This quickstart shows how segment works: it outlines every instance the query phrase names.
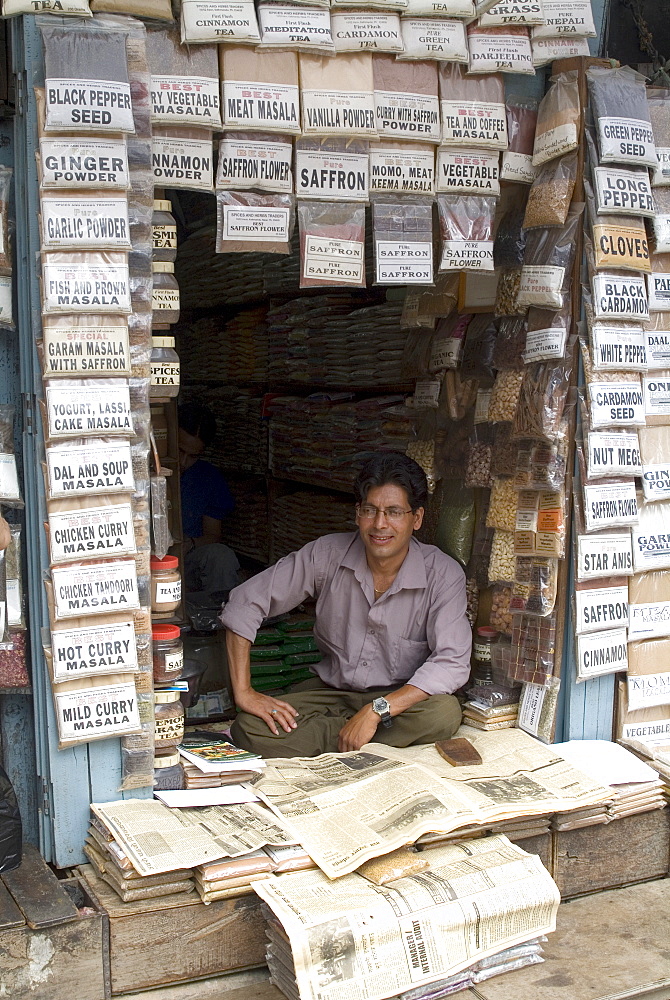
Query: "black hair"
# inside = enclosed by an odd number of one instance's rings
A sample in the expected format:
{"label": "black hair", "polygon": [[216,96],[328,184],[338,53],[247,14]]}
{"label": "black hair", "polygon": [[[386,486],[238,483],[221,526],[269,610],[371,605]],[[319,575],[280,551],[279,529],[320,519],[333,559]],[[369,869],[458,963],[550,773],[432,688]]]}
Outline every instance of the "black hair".
{"label": "black hair", "polygon": [[415,511],[421,507],[426,507],[428,500],[428,486],[425,472],[415,461],[402,453],[390,451],[374,453],[364,463],[354,481],[354,493],[357,505],[364,503],[370,490],[384,485],[391,484],[404,489],[407,494],[411,509]]}
{"label": "black hair", "polygon": [[200,439],[205,447],[209,447],[215,439],[217,434],[217,422],[215,416],[209,408],[197,402],[191,402],[178,406],[178,417],[179,427],[191,435]]}

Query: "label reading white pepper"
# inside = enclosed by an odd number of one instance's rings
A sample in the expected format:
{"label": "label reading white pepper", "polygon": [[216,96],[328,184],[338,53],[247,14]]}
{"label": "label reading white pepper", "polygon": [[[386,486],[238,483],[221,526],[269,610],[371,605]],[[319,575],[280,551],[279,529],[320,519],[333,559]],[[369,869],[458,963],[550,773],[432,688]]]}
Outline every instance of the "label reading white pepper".
{"label": "label reading white pepper", "polygon": [[370,192],[387,191],[402,193],[420,193],[433,194],[435,190],[435,172],[434,168],[435,158],[433,150],[405,152],[393,149],[374,148],[370,149]]}
{"label": "label reading white pepper", "polygon": [[58,683],[82,676],[110,673],[135,672],[138,666],[136,640],[134,625],[131,621],[70,629],[58,630],[51,632],[51,642],[54,682]]}
{"label": "label reading white pepper", "polygon": [[40,143],[41,184],[44,189],[58,188],[127,189],[130,184],[126,142],[122,139],[87,139],[80,137],[57,139],[41,138]]}
{"label": "label reading white pepper", "polygon": [[381,284],[431,284],[433,280],[433,246],[431,242],[407,242],[375,241],[376,269],[377,282]]}
{"label": "label reading white pepper", "polygon": [[119,81],[52,78],[45,81],[46,120],[45,131],[106,132],[135,133],[132,109],[130,85]]}
{"label": "label reading white pepper", "polygon": [[617,526],[635,525],[638,520],[638,510],[635,486],[635,481],[623,483],[583,485],[584,501],[584,512],[587,531],[596,531],[610,527]]}
{"label": "label reading white pepper", "polygon": [[184,139],[171,137],[167,138],[155,135],[152,140],[152,165],[155,183],[174,188],[182,188],[209,191],[213,191],[213,149],[211,140]]}
{"label": "label reading white pepper", "polygon": [[296,149],[296,193],[299,198],[318,199],[333,201],[368,202],[368,185],[369,165],[368,154],[329,152],[316,152]]}
{"label": "label reading white pepper", "polygon": [[154,124],[173,125],[192,125],[209,128],[221,127],[221,117],[218,79],[203,77],[181,77],[162,75],[151,75],[151,119]]}
{"label": "label reading white pepper", "polygon": [[97,615],[120,611],[139,609],[136,565],[133,559],[116,562],[106,561],[96,565],[86,566],[56,566],[51,570],[56,616],[58,620],[93,614]]}
{"label": "label reading white pepper", "polygon": [[627,633],[626,628],[617,628],[606,631],[577,635],[577,675],[579,679],[586,679],[626,670],[628,666]]}
{"label": "label reading white pepper", "polygon": [[364,242],[360,241],[332,239],[307,235],[305,242],[305,256],[303,271],[305,278],[324,278],[331,282],[361,282],[364,265]]}
{"label": "label reading white pepper", "polygon": [[442,126],[442,138],[444,143],[491,149],[507,149],[508,139],[505,105],[491,102],[456,101],[441,100]]}
{"label": "label reading white pepper", "polygon": [[633,371],[637,372],[648,367],[647,344],[645,332],[642,328],[631,327],[624,329],[620,327],[609,327],[603,324],[594,324],[591,330],[592,357],[594,369],[598,370]]}
{"label": "label reading white pepper", "polygon": [[627,626],[629,614],[628,601],[628,587],[624,585],[619,587],[599,588],[575,591],[576,620],[575,625],[578,634],[600,631],[617,626]]}
{"label": "label reading white pepper", "polygon": [[49,493],[50,499],[91,494],[133,492],[135,488],[130,444],[124,441],[113,444],[105,440],[84,445],[47,447],[46,453]]}
{"label": "label reading white pepper", "polygon": [[250,188],[275,193],[291,193],[293,188],[291,163],[293,150],[290,143],[270,142],[232,138],[220,140],[216,184],[217,189],[245,190]]}

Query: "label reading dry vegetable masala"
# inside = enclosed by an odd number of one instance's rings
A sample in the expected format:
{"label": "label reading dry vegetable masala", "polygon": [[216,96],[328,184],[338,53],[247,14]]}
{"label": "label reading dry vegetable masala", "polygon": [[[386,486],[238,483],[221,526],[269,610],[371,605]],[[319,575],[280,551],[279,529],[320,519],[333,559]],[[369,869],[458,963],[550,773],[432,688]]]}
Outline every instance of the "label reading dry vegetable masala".
{"label": "label reading dry vegetable masala", "polygon": [[140,728],[136,691],[134,681],[123,684],[119,684],[68,693],[55,693],[55,703],[59,737],[61,742],[84,742],[90,740],[96,731],[102,736],[108,737],[137,732]]}
{"label": "label reading dry vegetable masala", "polygon": [[153,173],[156,183],[174,188],[182,188],[209,191],[213,190],[213,150],[211,141],[184,138],[164,137],[155,135],[152,140],[152,161]]}
{"label": "label reading dry vegetable masala", "polygon": [[119,132],[135,133],[129,84],[120,81],[52,78],[45,81],[46,115],[45,131]]}
{"label": "label reading dry vegetable masala", "polygon": [[636,171],[610,166],[596,166],[593,171],[597,201],[597,210],[599,214],[621,214],[647,216],[654,216],[654,203],[648,171],[644,170]]}
{"label": "label reading dry vegetable masala", "polygon": [[94,614],[106,614],[117,611],[132,610],[139,608],[136,565],[132,558],[116,562],[105,561],[95,565],[70,567],[66,566],[53,567],[51,573],[56,614],[57,620]]}
{"label": "label reading dry vegetable masala", "polygon": [[46,250],[68,249],[77,250],[102,249],[130,249],[130,241],[127,199],[63,198],[45,197],[41,199],[42,247]]}
{"label": "label reading dry vegetable masala", "polygon": [[251,188],[262,191],[284,193],[292,193],[292,148],[289,143],[269,142],[231,138],[227,138],[220,141],[216,183],[217,189],[245,190]]}
{"label": "label reading dry vegetable masala", "polygon": [[639,442],[637,433],[619,433],[615,434],[603,432],[591,431],[588,435],[587,446],[589,475],[602,477],[623,475],[630,476],[641,476],[642,470]]}
{"label": "label reading dry vegetable masala", "polygon": [[595,428],[618,426],[644,426],[645,422],[643,393],[639,382],[634,381],[626,382],[590,382],[588,386],[591,423]]}
{"label": "label reading dry vegetable masala", "polygon": [[126,141],[121,139],[95,139],[73,138],[54,139],[42,138],[40,142],[41,186],[46,189],[59,188],[127,189],[129,185],[129,176]]}
{"label": "label reading dry vegetable masala", "polygon": [[156,124],[173,125],[192,125],[213,128],[221,125],[221,118],[218,80],[206,77],[182,77],[151,75],[151,86],[152,122]]}
{"label": "label reading dry vegetable masala", "polygon": [[645,277],[618,277],[613,275],[595,274],[592,281],[594,310],[596,319],[629,319],[648,320],[649,316]]}
{"label": "label reading dry vegetable masala", "polygon": [[328,200],[357,201],[368,202],[368,183],[369,163],[367,154],[332,152],[328,151],[320,152],[296,150],[296,193],[298,197]]}
{"label": "label reading dry vegetable masala", "polygon": [[325,279],[329,282],[361,282],[364,265],[364,242],[360,241],[336,239],[307,235],[305,241],[305,250],[303,268],[304,278]]}
{"label": "label reading dry vegetable masala", "polygon": [[583,484],[584,498],[584,511],[587,531],[596,531],[618,525],[623,526],[636,524],[638,519],[638,511],[635,482],[631,481],[624,483]]}
{"label": "label reading dry vegetable masala", "polygon": [[576,615],[575,627],[578,634],[600,631],[617,626],[626,626],[628,622],[628,587],[624,585],[620,587],[615,587],[580,590],[575,591]]}
{"label": "label reading dry vegetable masala", "polygon": [[432,150],[404,152],[399,150],[378,148],[370,150],[370,191],[394,191],[400,193],[420,192],[430,194],[434,193],[434,154]]}
{"label": "label reading dry vegetable masala", "polygon": [[592,356],[594,369],[598,370],[631,371],[639,371],[646,368],[648,364],[647,351],[647,344],[645,332],[642,328],[633,328],[609,327],[603,324],[594,324],[591,331]]}
{"label": "label reading dry vegetable masala", "polygon": [[381,284],[431,284],[433,280],[433,242],[407,242],[375,241],[376,269],[377,282]]}
{"label": "label reading dry vegetable masala", "polygon": [[500,190],[499,154],[456,149],[440,148],[437,152],[437,192],[461,192],[498,195]]}
{"label": "label reading dry vegetable masala", "polygon": [[627,723],[623,723],[621,737],[624,740],[633,740],[644,743],[648,746],[655,746],[664,744],[670,741],[670,721],[660,720],[662,721]]}
{"label": "label reading dry vegetable masala", "polygon": [[58,683],[82,676],[110,673],[132,672],[136,670],[138,664],[135,631],[133,621],[127,621],[72,629],[56,630],[51,633],[51,644],[54,682]]}
{"label": "label reading dry vegetable masala", "polygon": [[43,312],[48,313],[82,312],[131,313],[131,304],[128,263],[57,263],[51,261],[49,255],[43,257]]}
{"label": "label reading dry vegetable masala", "polygon": [[133,517],[130,503],[111,506],[96,506],[74,511],[54,513],[49,514],[49,533],[51,557],[52,563],[72,562],[97,556],[129,555],[136,552],[136,545],[133,527]]}
{"label": "label reading dry vegetable masala", "polygon": [[606,631],[577,635],[577,675],[581,680],[627,670],[628,664],[627,633],[626,628],[617,628]]}
{"label": "label reading dry vegetable masala", "polygon": [[376,125],[380,136],[428,141],[438,143],[440,139],[440,110],[437,96],[381,91],[375,90]]}
{"label": "label reading dry vegetable masala", "polygon": [[223,80],[223,111],[224,125],[228,128],[253,129],[289,133],[300,133],[300,103],[298,87],[292,85],[266,84],[254,82],[242,82]]}
{"label": "label reading dry vegetable masala", "polygon": [[135,490],[131,451],[129,442],[110,443],[101,441],[91,445],[50,447],[46,449],[49,494],[52,499],[80,495],[131,492]]}
{"label": "label reading dry vegetable masala", "polygon": [[128,385],[105,386],[101,381],[96,387],[84,386],[47,386],[46,392],[49,438],[86,437],[105,435],[119,435],[129,437],[133,434],[132,415]]}
{"label": "label reading dry vegetable masala", "polygon": [[505,105],[491,102],[457,101],[441,100],[442,126],[442,138],[444,143],[496,149],[506,149],[508,144],[507,123]]}
{"label": "label reading dry vegetable masala", "polygon": [[577,580],[582,581],[607,577],[615,575],[633,575],[633,563],[631,535],[629,531],[625,533],[589,535],[579,535],[577,539]]}

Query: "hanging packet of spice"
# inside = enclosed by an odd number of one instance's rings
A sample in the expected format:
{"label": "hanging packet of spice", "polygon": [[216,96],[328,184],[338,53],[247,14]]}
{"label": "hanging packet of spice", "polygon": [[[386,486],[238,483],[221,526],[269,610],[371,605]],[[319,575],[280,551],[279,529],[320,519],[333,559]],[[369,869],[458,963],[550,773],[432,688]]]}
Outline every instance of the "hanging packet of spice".
{"label": "hanging packet of spice", "polygon": [[[77,189],[128,190],[130,183],[126,138],[65,137],[57,138],[41,137],[38,164],[41,189]],[[0,215],[3,209],[2,188],[2,170],[7,168],[0,168]]]}
{"label": "hanging packet of spice", "polygon": [[508,25],[504,27],[485,27],[480,21],[479,25],[471,25],[468,29],[469,63],[469,72],[479,74],[493,74],[502,72],[512,74],[535,75],[529,31],[526,27],[515,25]]}
{"label": "hanging packet of spice", "polygon": [[518,305],[518,297],[521,284],[522,267],[500,269],[496,272],[498,276],[494,307],[494,311],[497,316],[506,317],[524,316],[528,307]]}
{"label": "hanging packet of spice", "polygon": [[10,275],[0,275],[0,327],[10,329],[14,327],[13,312],[12,279]]}
{"label": "hanging packet of spice", "polygon": [[647,363],[649,370],[656,370],[670,368],[670,313],[652,313],[645,331],[647,354]]}
{"label": "hanging packet of spice", "polygon": [[375,107],[372,56],[368,53],[357,53],[343,54],[334,59],[301,52],[299,58],[303,135],[337,136],[376,138]]}
{"label": "hanging packet of spice", "polygon": [[572,37],[596,37],[597,33],[595,27],[591,5],[591,0],[543,0],[544,16],[544,24],[533,27],[533,39],[548,38],[565,35]]}
{"label": "hanging packet of spice", "polygon": [[431,201],[421,203],[404,201],[374,200],[372,207],[372,216],[375,262],[375,284],[394,285],[431,284],[433,280],[433,206]]}
{"label": "hanging packet of spice", "polygon": [[652,219],[652,238],[655,254],[670,253],[670,190],[659,186],[654,192],[654,215]]}
{"label": "hanging packet of spice", "polygon": [[648,290],[649,312],[654,313],[670,311],[670,253],[651,253],[651,272],[648,277]]}
{"label": "hanging packet of spice", "polygon": [[565,556],[566,529],[565,514],[565,494],[563,490],[551,491],[521,490],[517,494],[516,521],[514,531],[514,542],[516,556],[541,556],[560,558]]}
{"label": "hanging packet of spice", "polygon": [[41,226],[41,245],[43,250],[127,250],[131,248],[128,214],[128,204],[125,194],[110,195],[100,191],[95,191],[83,196],[50,192],[42,192],[40,204]]}
{"label": "hanging packet of spice", "polygon": [[[629,620],[629,640],[637,640],[670,636],[670,573],[666,569],[633,575],[628,582]],[[670,703],[670,692],[666,691],[664,703]],[[656,669],[662,664],[667,667],[667,660],[659,660]],[[665,675],[666,687],[670,681],[670,675]],[[654,684],[654,679],[649,677],[650,687]],[[631,688],[632,677],[629,681],[629,693]],[[637,681],[643,683],[638,674]],[[639,707],[646,707],[644,703]]]}
{"label": "hanging packet of spice", "polygon": [[670,499],[670,426],[666,425],[639,428],[639,438],[642,468],[642,483],[645,499],[649,501]]}
{"label": "hanging packet of spice", "polygon": [[514,203],[511,208],[504,214],[499,223],[494,242],[493,255],[495,268],[514,268],[523,266],[526,237],[523,229],[524,219],[524,209]]}
{"label": "hanging packet of spice", "polygon": [[336,53],[347,52],[368,51],[373,47],[375,52],[399,53],[404,50],[399,17],[397,13],[366,12],[362,11],[341,12],[331,13],[331,27]]}
{"label": "hanging packet of spice", "polygon": [[300,287],[336,286],[365,287],[365,206],[320,202],[298,204],[298,217],[300,232],[300,254],[301,260]]}
{"label": "hanging packet of spice", "polygon": [[150,29],[147,32],[147,58],[151,74],[152,123],[171,126],[186,125],[215,129],[221,126],[221,116],[217,50],[215,45],[201,45],[191,48],[180,44],[180,35],[176,29]]}
{"label": "hanging packet of spice", "polygon": [[494,267],[493,260],[493,227],[496,204],[496,198],[479,196],[438,195],[438,205],[442,242],[440,271],[462,269],[492,271]]}
{"label": "hanging packet of spice", "polygon": [[531,230],[527,237],[524,263],[518,299],[520,305],[559,309],[564,305],[564,297],[569,287],[575,252],[575,245],[577,229],[584,206],[579,204],[571,206],[565,226]]}
{"label": "hanging packet of spice", "polygon": [[493,363],[493,357],[498,331],[495,319],[492,314],[481,314],[474,316],[467,329],[460,369],[461,378],[470,380],[477,379],[482,387],[492,387],[496,373]]}
{"label": "hanging packet of spice", "polygon": [[439,63],[440,96],[442,125],[442,140],[445,144],[490,149],[506,149],[508,142],[504,82],[501,73],[492,73],[479,76],[468,76],[463,68],[457,63]]}
{"label": "hanging packet of spice", "polygon": [[11,268],[12,264],[9,241],[9,229],[8,225],[9,209],[9,194],[12,176],[13,172],[11,168],[0,165],[0,271],[8,272]]}
{"label": "hanging packet of spice", "polygon": [[152,161],[154,184],[171,188],[210,192],[214,189],[213,178],[213,145],[212,132],[206,129],[185,127],[173,128],[158,125],[153,127],[152,150]]}
{"label": "hanging packet of spice", "polygon": [[126,15],[138,18],[145,18],[160,21],[174,21],[170,0],[90,0],[91,12],[98,13],[103,12],[118,15]]}
{"label": "hanging packet of spice", "polygon": [[181,44],[194,43],[205,43],[232,42],[236,44],[258,44],[260,40],[260,32],[253,0],[181,0]]}
{"label": "hanging packet of spice", "polygon": [[[367,202],[369,197],[369,165],[368,144],[366,140],[339,138],[315,138],[297,139],[295,146],[295,184],[297,196],[304,199]],[[290,166],[291,148],[288,144],[285,154]],[[261,166],[261,177],[266,166]],[[258,183],[248,185],[258,187]]]}
{"label": "hanging packet of spice", "polygon": [[[53,13],[59,16],[73,16],[81,18],[91,17],[92,15],[88,0],[57,0],[54,5]],[[35,4],[30,0],[2,0],[1,9],[3,18],[24,14],[36,14]],[[39,13],[49,13],[51,6],[51,0],[46,0],[44,4],[40,1]]]}
{"label": "hanging packet of spice", "polygon": [[475,15],[475,6],[473,0],[444,0],[440,2],[436,0],[409,0],[404,12],[407,16],[416,17],[453,17],[471,20]]}
{"label": "hanging packet of spice", "polygon": [[220,73],[222,84],[223,128],[230,129],[299,134],[301,129],[300,120],[300,104],[298,80],[298,55],[294,52],[277,52],[246,48],[241,46],[224,45],[219,48]]}
{"label": "hanging packet of spice", "polygon": [[522,371],[524,366],[523,353],[526,342],[526,327],[524,319],[513,317],[503,316],[500,320],[498,326],[498,335],[495,343],[493,357],[493,364],[496,369],[503,370]]}
{"label": "hanging packet of spice", "polygon": [[587,71],[590,100],[596,125],[601,164],[608,163],[630,164],[637,167],[644,165],[655,168],[658,164],[646,93],[646,82],[643,76],[627,66],[614,69],[592,66]]}
{"label": "hanging packet of spice", "polygon": [[438,71],[436,62],[422,61],[403,63],[388,55],[376,54],[372,58],[377,131],[381,137],[407,138],[416,141],[440,143],[440,111],[438,97]]}
{"label": "hanging packet of spice", "polygon": [[538,38],[532,37],[531,41],[533,57],[533,64],[536,69],[550,64],[557,60],[581,57],[590,55],[589,42],[584,38],[576,38],[568,35],[553,38]]}
{"label": "hanging packet of spice", "polygon": [[540,227],[563,226],[566,221],[576,182],[578,161],[577,150],[567,155],[550,161],[541,168],[530,189],[524,219],[524,228],[529,229]]}
{"label": "hanging packet of spice", "polygon": [[131,312],[130,284],[127,254],[113,251],[89,251],[78,253],[55,252],[42,255],[42,308],[45,313],[103,312],[120,314]]}
{"label": "hanging packet of spice", "polygon": [[650,252],[644,223],[642,219],[632,216],[598,216],[595,197],[590,183],[585,179],[584,186],[592,234],[594,267],[599,270],[612,268],[617,270],[651,272]]}
{"label": "hanging packet of spice", "polygon": [[262,3],[257,8],[262,47],[283,48],[300,51],[310,51],[333,55],[335,51],[332,34],[329,10],[318,7],[296,6]]}
{"label": "hanging packet of spice", "polygon": [[564,357],[568,346],[568,338],[571,321],[570,301],[559,311],[546,310],[533,307],[529,309],[526,324],[526,339],[523,354],[523,359],[525,364]]}
{"label": "hanging packet of spice", "polygon": [[647,347],[646,331],[642,327],[622,322],[607,322],[589,323],[590,355],[594,371],[641,371],[649,368],[649,353]]}
{"label": "hanging packet of spice", "polygon": [[594,320],[623,320],[645,322],[649,320],[647,288],[644,276],[631,274],[624,276],[611,273],[596,273],[592,279],[593,310]]}
{"label": "hanging packet of spice", "polygon": [[581,112],[577,71],[570,71],[551,78],[551,85],[539,107],[533,151],[533,165],[538,166],[578,148]]}
{"label": "hanging packet of spice", "polygon": [[649,217],[654,216],[654,198],[648,170],[622,167],[613,165],[599,165],[593,130],[587,127],[586,134],[588,143],[597,213],[601,215],[625,215]]}
{"label": "hanging packet of spice", "polygon": [[538,112],[538,102],[532,98],[510,97],[506,103],[506,112],[509,147],[502,153],[501,179],[517,183],[530,184],[535,178],[537,171],[533,165],[532,159]]}
{"label": "hanging packet of spice", "polygon": [[642,386],[644,397],[644,408],[646,426],[670,425],[670,370],[659,370],[649,374],[642,374]]}
{"label": "hanging packet of spice", "polygon": [[216,181],[217,190],[249,189],[277,193],[293,193],[292,155],[293,150],[290,141],[279,137],[270,142],[264,133],[228,133],[220,140]]}
{"label": "hanging packet of spice", "polygon": [[263,194],[247,191],[219,191],[217,195],[217,232],[216,253],[260,252],[290,254],[290,242],[293,232],[295,203],[292,195],[274,194]]}
{"label": "hanging packet of spice", "polygon": [[633,560],[635,573],[670,569],[670,502],[645,502],[640,495],[638,499],[639,507],[637,523],[632,527]]}
{"label": "hanging packet of spice", "polygon": [[647,98],[656,149],[657,162],[652,171],[652,183],[655,187],[670,186],[670,90],[652,87],[647,89]]}
{"label": "hanging packet of spice", "polygon": [[573,352],[569,352],[565,359],[548,361],[527,365],[524,372],[513,424],[513,432],[516,439],[530,437],[554,442],[564,431],[563,416],[567,401],[571,374],[573,365],[572,356]]}
{"label": "hanging packet of spice", "polygon": [[39,23],[44,46],[45,74],[46,132],[98,132],[135,133],[133,116],[126,49],[126,36],[123,32],[96,27],[92,22],[62,26],[55,26]]}
{"label": "hanging packet of spice", "polygon": [[464,22],[456,19],[418,18],[404,16],[401,20],[401,27],[403,50],[397,59],[406,60],[422,60],[429,59],[461,63],[468,63],[468,47]]}
{"label": "hanging packet of spice", "polygon": [[499,171],[499,152],[493,151],[442,147],[437,150],[437,192],[443,193],[486,194],[497,196],[500,194]]}
{"label": "hanging packet of spice", "polygon": [[505,0],[505,2],[498,2],[481,16],[479,24],[486,27],[505,26],[509,24],[522,24],[530,26],[544,24],[544,15],[543,0],[520,0],[520,2],[510,3]]}

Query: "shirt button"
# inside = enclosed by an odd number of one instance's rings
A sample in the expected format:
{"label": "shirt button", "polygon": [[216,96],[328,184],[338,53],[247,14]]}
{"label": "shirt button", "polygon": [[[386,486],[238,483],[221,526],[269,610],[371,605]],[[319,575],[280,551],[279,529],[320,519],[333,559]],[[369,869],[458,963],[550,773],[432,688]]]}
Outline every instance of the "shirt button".
{"label": "shirt button", "polygon": [[370,629],[369,632],[370,635],[375,635],[375,633],[374,629]]}
{"label": "shirt button", "polygon": [[368,666],[367,661],[362,661],[362,665],[364,666]]}

